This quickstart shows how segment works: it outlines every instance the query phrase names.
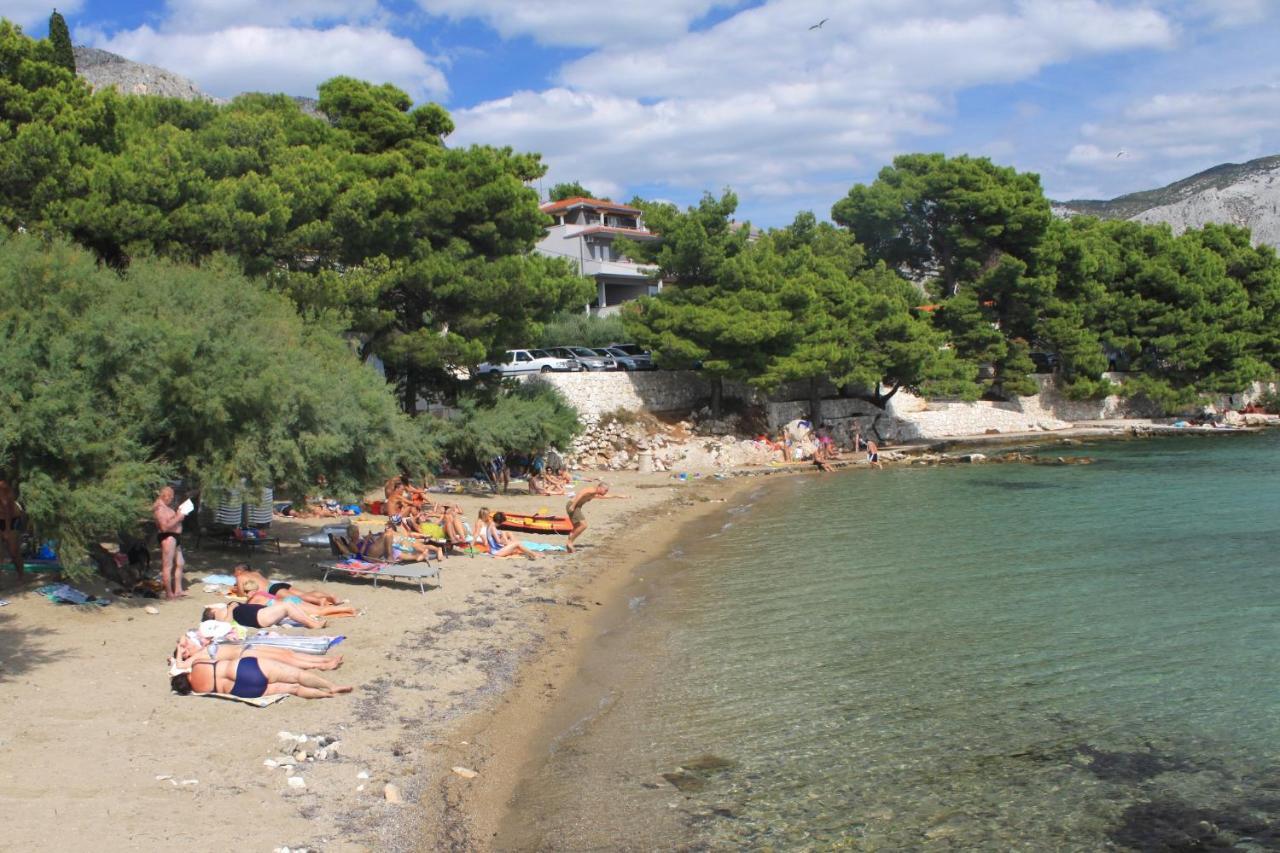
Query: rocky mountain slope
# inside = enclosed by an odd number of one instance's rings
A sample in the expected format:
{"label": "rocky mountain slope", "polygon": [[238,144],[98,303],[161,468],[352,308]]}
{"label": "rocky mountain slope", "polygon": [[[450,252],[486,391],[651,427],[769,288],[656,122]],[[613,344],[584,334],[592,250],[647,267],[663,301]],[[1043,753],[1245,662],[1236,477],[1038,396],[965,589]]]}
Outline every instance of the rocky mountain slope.
{"label": "rocky mountain slope", "polygon": [[113,53],[83,46],[75,46],[74,50],[77,72],[95,89],[113,87],[123,93],[178,98],[186,100],[216,100],[199,89],[191,80],[158,67],[132,61]]}
{"label": "rocky mountain slope", "polygon": [[1054,203],[1054,212],[1061,216],[1086,215],[1151,223],[1166,222],[1177,232],[1211,223],[1227,223],[1249,228],[1256,242],[1280,247],[1280,156],[1270,156],[1239,164],[1223,164],[1158,189],[1129,194],[1110,200],[1076,200]]}

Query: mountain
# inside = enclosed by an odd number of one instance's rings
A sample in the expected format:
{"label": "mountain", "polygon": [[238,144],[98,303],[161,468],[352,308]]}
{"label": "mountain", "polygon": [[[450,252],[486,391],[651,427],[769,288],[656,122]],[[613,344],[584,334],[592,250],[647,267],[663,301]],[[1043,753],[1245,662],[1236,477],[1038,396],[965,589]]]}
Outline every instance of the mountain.
{"label": "mountain", "polygon": [[1126,219],[1147,223],[1169,223],[1176,233],[1210,223],[1227,223],[1249,228],[1256,242],[1280,247],[1280,156],[1268,156],[1240,164],[1222,164],[1161,188],[1128,194],[1109,200],[1076,200],[1053,203],[1054,212],[1061,216],[1088,215],[1111,219]]}
{"label": "mountain", "polygon": [[176,98],[187,100],[218,100],[204,93],[189,79],[155,66],[135,62],[113,53],[83,46],[75,46],[74,51],[77,73],[95,89],[113,87],[125,94],[137,94]]}

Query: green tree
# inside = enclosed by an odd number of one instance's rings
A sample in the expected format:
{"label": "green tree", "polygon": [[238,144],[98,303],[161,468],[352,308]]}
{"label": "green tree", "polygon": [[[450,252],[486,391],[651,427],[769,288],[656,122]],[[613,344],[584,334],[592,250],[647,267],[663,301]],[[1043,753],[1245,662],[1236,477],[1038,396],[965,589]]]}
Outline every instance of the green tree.
{"label": "green tree", "polygon": [[50,16],[48,24],[48,37],[52,47],[54,61],[59,65],[72,73],[76,73],[76,65],[73,47],[68,27],[64,18],[55,8]]}
{"label": "green tree", "polygon": [[489,472],[487,463],[496,457],[514,453],[537,455],[552,447],[566,448],[581,429],[576,411],[555,387],[539,381],[529,381],[499,388],[496,395],[479,391],[466,396],[459,400],[460,416],[446,422],[436,440],[451,462],[465,470]]}
{"label": "green tree", "polygon": [[288,300],[241,276],[226,259],[198,268],[153,261],[137,261],[124,277],[96,264],[89,252],[25,235],[0,240],[0,465],[17,484],[39,535],[57,540],[64,562],[82,564],[84,542],[136,526],[159,483],[175,474],[202,488],[247,482],[301,495],[323,474],[336,494],[353,497],[403,463],[421,463],[431,452],[424,425],[402,415],[381,377],[361,363],[330,322],[303,322]]}
{"label": "green tree", "polygon": [[564,182],[555,184],[549,191],[549,200],[555,202],[573,198],[598,198],[590,191],[577,181],[572,182]]}
{"label": "green tree", "polygon": [[872,185],[857,185],[832,208],[832,220],[850,229],[866,247],[871,261],[881,261],[917,280],[931,279],[944,299],[955,295],[963,285],[971,283],[1005,254],[1025,261],[1040,241],[1052,218],[1037,175],[994,165],[989,159],[964,156],[948,158],[941,154],[912,154],[896,157],[893,166],[884,168]]}

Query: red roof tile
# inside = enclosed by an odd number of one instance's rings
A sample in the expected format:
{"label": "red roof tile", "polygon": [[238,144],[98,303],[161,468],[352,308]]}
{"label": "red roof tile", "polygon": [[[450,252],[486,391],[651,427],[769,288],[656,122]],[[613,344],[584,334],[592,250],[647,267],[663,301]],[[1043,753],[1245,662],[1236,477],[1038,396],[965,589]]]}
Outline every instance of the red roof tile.
{"label": "red roof tile", "polygon": [[615,203],[611,201],[580,197],[574,197],[555,202],[550,202],[540,206],[543,211],[549,213],[559,212],[577,206],[584,206],[630,213],[639,215],[643,213],[641,210],[625,205]]}

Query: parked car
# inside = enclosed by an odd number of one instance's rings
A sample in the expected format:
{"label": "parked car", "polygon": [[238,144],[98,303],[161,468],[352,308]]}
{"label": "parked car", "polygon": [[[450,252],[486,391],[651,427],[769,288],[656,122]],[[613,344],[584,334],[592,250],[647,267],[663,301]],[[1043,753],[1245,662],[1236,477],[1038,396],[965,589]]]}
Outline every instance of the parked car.
{"label": "parked car", "polygon": [[553,347],[548,350],[552,355],[563,359],[574,360],[584,370],[593,371],[618,370],[617,365],[613,358],[601,356],[590,349],[585,347]]}
{"label": "parked car", "polygon": [[638,369],[635,360],[620,350],[603,347],[597,347],[592,350],[603,357],[612,359],[616,365],[615,369],[626,371],[634,371]]}
{"label": "parked car", "polygon": [[506,351],[506,359],[501,362],[486,362],[476,366],[475,373],[479,375],[502,376],[510,376],[534,373],[567,372],[582,370],[575,359],[561,357],[540,349],[517,349]]}
{"label": "parked car", "polygon": [[1044,374],[1055,373],[1059,360],[1056,353],[1036,351],[1029,354],[1032,361],[1035,366],[1035,372]]}
{"label": "parked car", "polygon": [[650,351],[644,350],[635,344],[617,343],[609,343],[606,348],[612,351],[616,350],[624,354],[635,362],[637,370],[656,370]]}

